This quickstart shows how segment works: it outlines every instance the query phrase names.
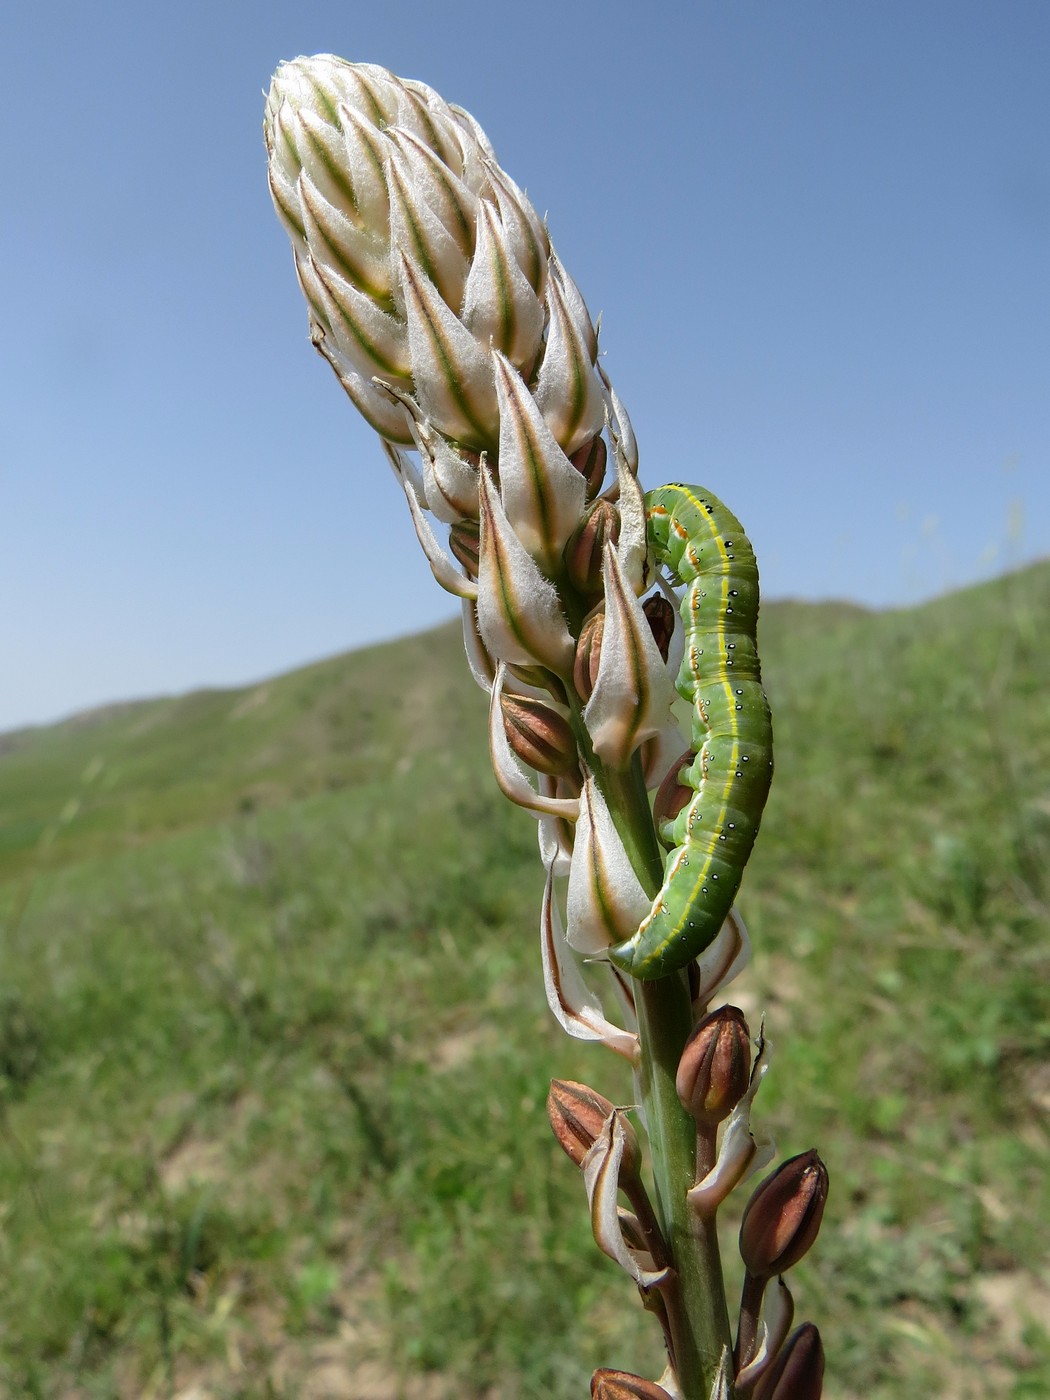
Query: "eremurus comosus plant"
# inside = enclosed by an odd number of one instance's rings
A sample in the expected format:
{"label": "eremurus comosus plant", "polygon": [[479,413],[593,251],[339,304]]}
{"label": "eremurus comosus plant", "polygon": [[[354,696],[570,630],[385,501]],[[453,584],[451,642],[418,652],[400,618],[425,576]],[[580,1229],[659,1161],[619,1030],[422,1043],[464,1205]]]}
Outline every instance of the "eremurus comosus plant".
{"label": "eremurus comosus plant", "polygon": [[[478,123],[427,87],[374,66],[321,55],[280,65],[268,95],[264,126],[273,203],[290,236],[314,343],[381,440],[437,583],[461,599],[467,660],[490,702],[489,740],[494,773],[503,793],[536,816],[545,875],[540,922],[543,981],[552,1012],[568,1034],[603,1045],[632,1064],[638,1103],[617,1107],[588,1086],[555,1080],[547,1103],[554,1133],[583,1176],[597,1245],[630,1275],[665,1335],[668,1367],[658,1381],[604,1368],[591,1381],[596,1398],[809,1400],[820,1395],[824,1357],[813,1325],[792,1329],[792,1301],[782,1276],[816,1238],[828,1185],[825,1168],[813,1151],[786,1162],[751,1194],[739,1236],[746,1277],[736,1326],[727,1307],[716,1224],[720,1203],[772,1158],[772,1143],[751,1128],[752,1105],[768,1065],[768,1047],[718,995],[749,959],[749,938],[733,906],[772,776],[772,732],[756,649],[759,574],[740,522],[706,489],[676,483],[642,495],[635,436],[623,405],[598,362],[598,333],[531,202],[502,168]],[[685,736],[673,711],[676,691],[690,714]]]}

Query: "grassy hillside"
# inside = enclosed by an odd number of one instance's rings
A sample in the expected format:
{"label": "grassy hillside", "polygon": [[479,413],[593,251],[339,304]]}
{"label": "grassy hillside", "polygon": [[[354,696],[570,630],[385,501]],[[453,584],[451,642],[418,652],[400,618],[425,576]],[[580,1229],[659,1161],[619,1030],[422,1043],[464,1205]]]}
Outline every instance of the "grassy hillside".
{"label": "grassy hillside", "polygon": [[[15,1397],[475,1397],[584,1396],[593,1364],[652,1365],[656,1347],[630,1289],[589,1241],[581,1184],[550,1140],[541,1108],[550,1076],[583,1078],[622,1102],[632,1098],[617,1063],[556,1033],[542,1000],[535,935],[540,878],[532,822],[501,799],[487,770],[483,706],[451,628],[329,661],[250,689],[146,702],[0,738],[0,916],[4,930],[0,1020],[0,1163],[4,1264],[0,1286],[0,1392]],[[829,1395],[880,1400],[913,1395],[1036,1397],[1050,1392],[1048,1112],[1050,831],[1050,566],[1042,565],[912,611],[872,614],[844,605],[766,607],[761,640],[776,727],[777,780],[742,900],[757,948],[754,967],[733,991],[755,1020],[764,1011],[777,1054],[759,1101],[785,1155],[817,1144],[833,1172],[827,1222],[813,1255],[792,1280],[800,1312],[820,1321],[829,1354]]]}
{"label": "grassy hillside", "polygon": [[484,713],[483,699],[461,663],[459,627],[454,625],[386,647],[377,647],[322,662],[245,689],[199,691],[184,696],[104,707],[46,728],[31,728],[0,736],[0,878],[39,864],[43,842],[49,865],[140,845],[162,835],[366,781],[452,737],[457,760],[465,734],[453,718],[467,705],[475,718],[472,739]]}

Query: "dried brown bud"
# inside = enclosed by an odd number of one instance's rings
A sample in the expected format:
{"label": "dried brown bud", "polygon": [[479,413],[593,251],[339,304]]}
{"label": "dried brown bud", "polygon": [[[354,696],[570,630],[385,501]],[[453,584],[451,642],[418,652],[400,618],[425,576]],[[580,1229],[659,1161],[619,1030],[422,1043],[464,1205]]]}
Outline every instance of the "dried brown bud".
{"label": "dried brown bud", "polygon": [[785,1272],[802,1258],[816,1238],[822,1218],[829,1185],[826,1167],[814,1149],[786,1161],[757,1187],[744,1211],[739,1236],[740,1252],[748,1272],[755,1278],[766,1278]]}
{"label": "dried brown bud", "polygon": [[[551,1083],[547,1104],[548,1115],[555,1137],[568,1156],[579,1166],[601,1132],[607,1119],[614,1111],[614,1105],[602,1095],[580,1083],[554,1079]],[[640,1150],[636,1134],[625,1118],[623,1122],[626,1139],[620,1174],[636,1178],[640,1169]]]}
{"label": "dried brown bud", "polygon": [[570,581],[579,592],[592,597],[600,597],[604,591],[602,568],[604,547],[607,542],[615,544],[619,538],[620,518],[616,507],[604,499],[596,501],[567,545],[564,558]]}
{"label": "dried brown bud", "polygon": [[824,1370],[824,1353],[818,1330],[814,1324],[806,1323],[793,1331],[772,1364],[759,1380],[753,1393],[754,1400],[820,1400]]}
{"label": "dried brown bud", "polygon": [[743,1096],[749,1084],[751,1063],[750,1032],[742,1011],[733,1006],[726,1005],[701,1019],[686,1042],[676,1077],[676,1089],[682,1104],[701,1127],[713,1128],[726,1118]]}
{"label": "dried brown bud", "polygon": [[670,1400],[669,1393],[656,1383],[626,1372],[604,1369],[595,1372],[591,1384],[591,1400]]}
{"label": "dried brown bud", "polygon": [[668,770],[658,789],[654,799],[654,820],[659,832],[663,822],[671,822],[695,795],[695,790],[681,781],[680,776],[682,769],[690,765],[695,761],[696,755],[693,750],[687,750]]}
{"label": "dried brown bud", "polygon": [[456,560],[461,564],[471,578],[477,578],[479,569],[480,531],[479,521],[465,520],[453,524],[449,532],[449,547]]}
{"label": "dried brown bud", "polygon": [[658,649],[664,661],[668,660],[670,645],[674,630],[675,616],[674,608],[668,599],[659,593],[654,593],[643,601],[642,607]]}
{"label": "dried brown bud", "polygon": [[593,613],[584,625],[580,635],[576,650],[573,675],[575,687],[581,699],[586,701],[590,698],[598,673],[605,622],[604,610]]}
{"label": "dried brown bud", "polygon": [[602,437],[598,436],[582,447],[569,458],[573,465],[584,477],[587,485],[587,496],[590,500],[598,493],[603,483],[606,469],[607,455],[606,445]]}
{"label": "dried brown bud", "polygon": [[500,698],[503,722],[508,741],[516,755],[538,772],[553,776],[564,776],[577,768],[577,747],[570,725],[562,715],[536,698],[504,694]]}

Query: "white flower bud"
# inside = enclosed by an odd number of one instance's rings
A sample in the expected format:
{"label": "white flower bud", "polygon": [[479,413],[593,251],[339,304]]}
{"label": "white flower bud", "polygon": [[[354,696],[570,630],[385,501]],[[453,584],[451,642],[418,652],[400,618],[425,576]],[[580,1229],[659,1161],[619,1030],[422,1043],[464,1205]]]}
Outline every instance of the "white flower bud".
{"label": "white flower bud", "polygon": [[291,238],[316,341],[368,421],[384,436],[403,445],[411,440],[402,405],[378,402],[369,391],[374,376],[415,397],[425,419],[447,439],[495,457],[500,441],[490,350],[496,348],[521,372],[531,376],[539,365],[536,394],[561,446],[570,451],[601,428],[594,328],[576,286],[554,261],[544,225],[521,190],[499,167],[484,132],[468,114],[451,106],[424,84],[399,78],[383,68],[322,55],[281,64],[272,80],[264,121],[271,192],[279,215]]}

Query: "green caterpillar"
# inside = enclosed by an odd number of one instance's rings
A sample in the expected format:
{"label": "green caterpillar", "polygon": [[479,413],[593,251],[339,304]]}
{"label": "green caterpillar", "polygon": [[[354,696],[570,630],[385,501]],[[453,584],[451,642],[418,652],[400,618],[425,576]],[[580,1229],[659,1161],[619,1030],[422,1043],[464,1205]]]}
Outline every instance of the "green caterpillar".
{"label": "green caterpillar", "polygon": [[681,769],[679,780],[695,790],[695,795],[673,820],[661,823],[661,836],[675,845],[667,857],[663,884],[647,917],[631,938],[609,950],[612,963],[636,977],[653,980],[683,967],[712,943],[732,905],[755,840],[772,776],[772,727],[768,704],[761,683],[756,637],[759,598],[758,575],[754,552],[735,516],[714,496],[700,488],[674,483],[650,492],[645,497],[650,548],[658,564],[667,566],[674,581],[687,585],[680,609],[685,629],[685,650],[677,681],[679,693],[692,704],[693,761]]}

